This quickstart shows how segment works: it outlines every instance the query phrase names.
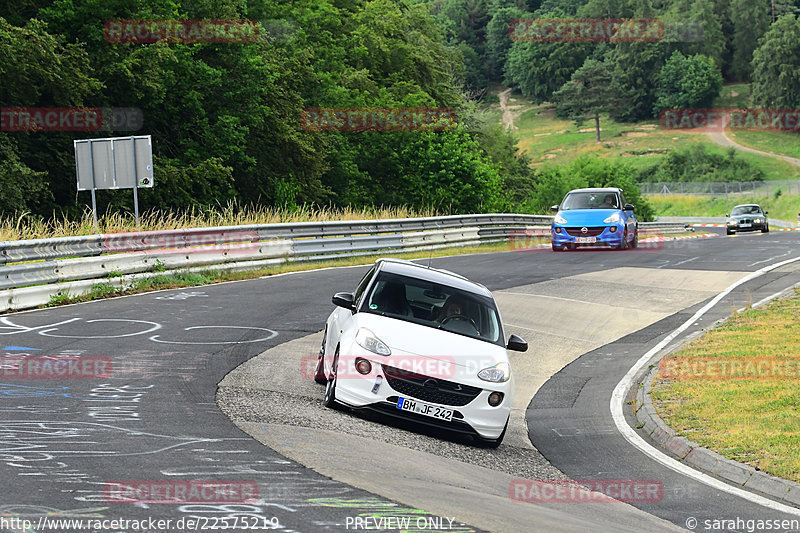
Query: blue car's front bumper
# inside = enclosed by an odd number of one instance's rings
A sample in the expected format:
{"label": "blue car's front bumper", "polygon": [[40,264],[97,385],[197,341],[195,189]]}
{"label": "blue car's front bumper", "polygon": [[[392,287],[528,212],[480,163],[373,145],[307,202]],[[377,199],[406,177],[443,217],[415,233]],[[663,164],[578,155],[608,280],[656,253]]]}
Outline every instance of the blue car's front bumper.
{"label": "blue car's front bumper", "polygon": [[[622,243],[624,232],[624,224],[607,224],[600,226],[586,227],[587,232],[583,232],[583,227],[570,226],[569,224],[557,224],[553,223],[551,227],[551,232],[552,244],[557,247],[594,246],[602,246],[619,247]],[[593,237],[595,242],[586,242],[591,240]]]}

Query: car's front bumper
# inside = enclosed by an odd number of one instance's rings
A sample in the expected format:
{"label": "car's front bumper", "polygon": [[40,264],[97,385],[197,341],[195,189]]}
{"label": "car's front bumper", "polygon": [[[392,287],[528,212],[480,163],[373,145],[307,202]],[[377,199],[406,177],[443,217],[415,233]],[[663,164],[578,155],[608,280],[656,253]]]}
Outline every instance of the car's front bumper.
{"label": "car's front bumper", "polygon": [[[445,381],[477,389],[477,395],[464,405],[432,401],[429,397],[422,397],[391,387],[392,380],[388,379],[380,356],[372,355],[357,355],[372,362],[372,371],[365,376],[346,368],[339,367],[336,389],[336,400],[352,408],[365,408],[426,425],[459,432],[476,434],[485,439],[497,439],[503,431],[510,414],[512,402],[513,378],[503,383],[486,383],[476,388],[474,380],[463,379],[453,376]],[[402,410],[397,407],[399,397],[412,399],[453,411],[452,421],[446,421]],[[489,395],[495,391],[503,393],[503,400],[498,406],[491,406],[488,402]],[[354,357],[340,358],[340,365],[354,364]]]}
{"label": "car's front bumper", "polygon": [[[551,227],[551,237],[553,246],[560,247],[593,246],[602,246],[619,247],[622,243],[624,236],[624,224],[608,224],[600,226],[587,227],[587,233],[582,233],[582,227],[554,224]],[[594,243],[579,242],[585,238],[592,238],[596,239]]]}
{"label": "car's front bumper", "polygon": [[733,222],[729,222],[726,224],[728,231],[756,231],[763,230],[767,228],[768,224],[767,222],[762,222],[758,223],[754,222],[750,223],[743,223],[737,221]]}

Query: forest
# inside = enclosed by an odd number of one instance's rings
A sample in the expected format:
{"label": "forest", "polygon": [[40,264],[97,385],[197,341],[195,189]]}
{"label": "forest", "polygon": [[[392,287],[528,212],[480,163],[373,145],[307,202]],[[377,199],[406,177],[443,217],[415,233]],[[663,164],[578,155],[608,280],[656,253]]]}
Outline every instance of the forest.
{"label": "forest", "polygon": [[[5,113],[14,108],[107,108],[136,110],[141,121],[136,131],[27,131],[8,127],[7,119],[0,130],[0,214],[7,216],[25,212],[38,216],[80,216],[88,202],[88,193],[76,191],[73,139],[122,135],[152,135],[156,187],[139,192],[140,208],[175,211],[223,206],[404,206],[446,213],[514,211],[535,212],[559,200],[566,186],[623,186],[635,200],[637,173],[618,161],[587,157],[561,167],[537,167],[517,148],[517,138],[486,112],[491,87],[509,86],[535,102],[554,102],[560,115],[576,120],[653,121],[663,109],[709,107],[725,82],[750,82],[754,104],[767,108],[800,108],[800,0],[227,0],[28,0],[0,3],[0,105]],[[653,42],[534,42],[509,31],[519,19],[567,19],[658,19],[670,27],[701,28],[689,34],[670,33]],[[447,127],[387,130],[303,128],[302,117],[309,109],[395,109],[446,109],[455,118]],[[108,37],[109,22],[134,20],[245,20],[257,30],[235,42],[191,42],[168,38],[134,42]],[[100,209],[132,210],[130,190],[99,192]],[[650,170],[663,176],[683,174],[676,166],[705,156],[696,151],[664,161],[667,167]],[[717,156],[723,179],[735,179],[736,163]]]}

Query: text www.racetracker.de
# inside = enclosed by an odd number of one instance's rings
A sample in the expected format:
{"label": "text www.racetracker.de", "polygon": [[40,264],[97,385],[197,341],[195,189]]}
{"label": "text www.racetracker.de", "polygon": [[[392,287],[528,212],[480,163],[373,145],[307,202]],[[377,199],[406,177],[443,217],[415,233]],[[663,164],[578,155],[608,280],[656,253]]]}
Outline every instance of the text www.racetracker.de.
{"label": "text www.racetracker.de", "polygon": [[250,530],[270,530],[282,528],[277,517],[253,516],[218,517],[185,517],[178,519],[157,519],[150,517],[142,519],[74,518],[61,518],[42,516],[36,520],[24,519],[20,517],[0,517],[0,529],[31,531],[35,525],[35,531],[94,531],[98,532],[124,530],[146,532],[192,531],[235,529]]}

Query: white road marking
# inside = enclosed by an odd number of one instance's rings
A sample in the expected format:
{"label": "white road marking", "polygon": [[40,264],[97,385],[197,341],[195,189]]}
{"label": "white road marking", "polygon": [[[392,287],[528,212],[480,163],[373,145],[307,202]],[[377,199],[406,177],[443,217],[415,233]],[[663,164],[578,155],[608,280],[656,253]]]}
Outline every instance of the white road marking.
{"label": "white road marking", "polygon": [[[153,326],[145,330],[127,334],[109,335],[80,336],[72,335],[59,335],[50,333],[51,331],[55,331],[59,328],[52,328],[39,331],[39,335],[50,337],[84,339],[109,338],[118,338],[134,336],[146,334],[161,328],[161,324],[151,321],[128,319],[95,319],[86,321],[87,323],[104,322],[128,322],[146,324]],[[76,318],[75,320],[80,320],[80,318]]]}
{"label": "white road marking", "polygon": [[247,329],[260,330],[270,332],[270,335],[265,337],[251,340],[239,341],[213,341],[203,342],[181,341],[174,341],[160,340],[158,335],[151,336],[149,340],[160,343],[177,344],[189,344],[194,345],[199,344],[203,345],[208,344],[239,344],[259,342],[269,340],[275,337],[278,333],[272,330],[266,328],[242,326],[224,326],[212,325],[210,326],[195,326],[184,328],[184,331],[188,331],[196,329],[226,328],[237,329]]}
{"label": "white road marking", "polygon": [[677,266],[699,259],[699,257],[693,257],[679,262],[672,266]]}
{"label": "white road marking", "polygon": [[746,490],[735,487],[697,470],[665,454],[648,443],[626,423],[624,415],[624,399],[636,376],[649,362],[657,354],[673,340],[717,304],[721,300],[737,287],[770,271],[780,267],[800,260],[800,257],[794,257],[762,268],[740,279],[728,287],[700,309],[690,318],[640,358],[616,386],[611,396],[610,407],[613,420],[618,430],[630,444],[659,463],[672,470],[716,489],[742,498],[775,511],[800,516],[800,509],[780,503]]}
{"label": "white road marking", "polygon": [[791,254],[791,251],[787,251],[786,253],[763,260],[752,263],[747,266],[754,266],[758,264],[765,263],[781,257],[784,257]]}

